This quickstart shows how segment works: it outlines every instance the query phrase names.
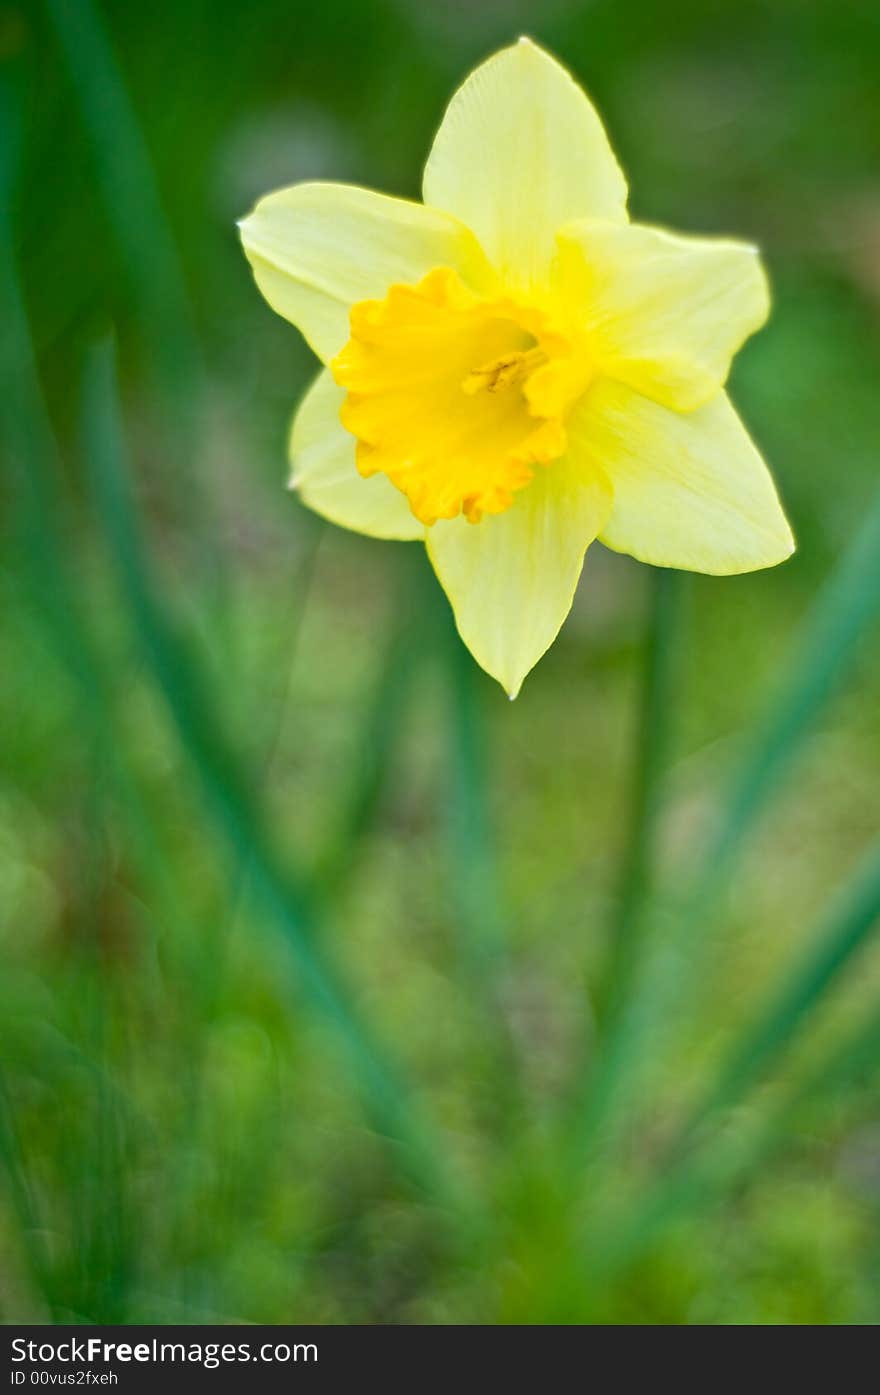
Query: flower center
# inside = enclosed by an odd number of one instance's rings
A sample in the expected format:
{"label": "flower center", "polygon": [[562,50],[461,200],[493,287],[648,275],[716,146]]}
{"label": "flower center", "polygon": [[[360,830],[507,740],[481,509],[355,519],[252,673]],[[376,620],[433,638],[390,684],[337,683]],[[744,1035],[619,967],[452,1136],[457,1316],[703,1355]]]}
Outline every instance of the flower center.
{"label": "flower center", "polygon": [[438,267],[416,285],[394,285],[383,300],[358,302],[351,310],[351,338],[330,365],[336,381],[349,390],[340,419],[357,440],[356,461],[362,476],[383,472],[407,495],[414,514],[427,525],[463,512],[471,523],[510,507],[516,491],[530,483],[536,465],[549,465],[566,451],[565,416],[592,376],[589,361],[574,335],[559,328],[545,308],[506,297],[482,298],[465,287],[453,270]]}

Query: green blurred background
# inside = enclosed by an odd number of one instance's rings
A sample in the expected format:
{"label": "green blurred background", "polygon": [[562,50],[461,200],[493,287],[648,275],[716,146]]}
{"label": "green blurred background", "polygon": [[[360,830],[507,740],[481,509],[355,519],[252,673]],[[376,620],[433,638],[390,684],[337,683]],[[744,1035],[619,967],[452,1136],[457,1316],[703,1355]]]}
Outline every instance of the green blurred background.
{"label": "green blurred background", "polygon": [[[616,1239],[679,1161],[675,1133],[755,1019],[797,976],[825,914],[880,826],[879,574],[858,558],[845,615],[861,608],[856,634],[834,617],[812,651],[838,663],[796,742],[785,726],[768,748],[785,752],[735,858],[686,932],[675,933],[676,907],[764,715],[798,681],[802,633],[880,487],[880,10],[868,0],[667,0],[426,5],[416,0],[163,0],[39,0],[0,6],[6,301],[3,307],[0,881],[0,1314],[9,1321],[874,1323],[880,1315],[880,1111],[873,1049],[848,1050],[876,1009],[880,964],[868,940],[806,1000],[790,1039],[714,1117],[704,1146],[724,1152],[714,1183],[683,1182],[683,1199],[620,1247]],[[638,953],[648,1014],[614,1130],[579,1128],[613,1001],[603,1003],[610,938],[639,867],[625,875],[653,573],[595,546],[563,635],[511,705],[461,649],[415,545],[380,544],[324,526],[285,491],[287,423],[316,365],[296,332],[260,300],[237,242],[234,222],[269,188],[318,176],[417,197],[422,160],[450,93],[474,63],[523,31],[547,45],[578,75],[599,106],[630,181],[634,216],[680,229],[743,235],[764,247],[776,296],[773,320],[737,361],[731,390],[776,473],[800,546],[785,568],[736,579],[682,578],[658,623],[675,662],[661,695],[662,758]],[[114,339],[124,413],[126,500],[114,425],[108,337]],[[146,573],[127,527],[145,534]]]}

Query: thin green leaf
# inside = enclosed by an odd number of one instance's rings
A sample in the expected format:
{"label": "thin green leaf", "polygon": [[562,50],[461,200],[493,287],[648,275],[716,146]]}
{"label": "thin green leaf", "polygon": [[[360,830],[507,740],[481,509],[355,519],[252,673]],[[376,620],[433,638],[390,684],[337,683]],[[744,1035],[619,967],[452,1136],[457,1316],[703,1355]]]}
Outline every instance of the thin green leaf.
{"label": "thin green leaf", "polygon": [[675,1151],[684,1150],[707,1121],[738,1103],[750,1087],[760,1080],[790,1044],[799,1027],[823,999],[868,940],[880,919],[880,844],[873,849],[828,916],[827,922],[800,964],[752,1025],[744,1031],[703,1102],[698,1105],[683,1127]]}
{"label": "thin green leaf", "polygon": [[0,398],[0,423],[16,482],[20,556],[52,648],[78,691],[79,709],[97,747],[103,750],[123,809],[127,811],[136,854],[145,873],[144,882],[157,892],[168,924],[181,924],[179,899],[168,875],[169,860],[126,762],[120,756],[122,745],[113,697],[101,657],[79,601],[74,567],[70,563],[58,483],[61,471],[59,456],[42,392],[14,257],[10,202],[15,156],[12,139],[14,113],[4,104],[0,126],[5,138],[0,145],[0,299],[5,307],[4,334],[0,340],[0,367],[9,391]]}
{"label": "thin green leaf", "polygon": [[121,253],[141,327],[150,348],[151,361],[159,366],[164,394],[186,412],[192,384],[200,371],[200,356],[185,284],[174,240],[162,204],[150,156],[99,9],[91,0],[47,0],[47,10],[68,69],[76,98],[91,143],[98,185]]}
{"label": "thin green leaf", "polygon": [[150,154],[97,0],[47,0],[47,12],[65,63],[92,152],[97,186],[122,259],[136,324],[145,347],[145,360],[164,410],[155,423],[162,434],[165,486],[178,509],[182,504],[205,584],[203,601],[221,632],[228,610],[225,600],[225,575],[217,552],[214,529],[209,525],[211,501],[192,462],[198,445],[198,424],[204,405],[205,373],[194,317],[174,235],[166,214]]}
{"label": "thin green leaf", "polygon": [[711,937],[708,932],[721,903],[721,895],[766,804],[779,790],[825,704],[831,699],[859,652],[859,644],[880,615],[880,495],[813,606],[797,646],[798,658],[785,668],[791,676],[750,742],[749,752],[739,766],[691,889],[677,910],[665,909],[662,934],[651,937],[621,1013],[606,1041],[584,1110],[579,1136],[581,1149],[592,1147],[601,1135],[603,1148],[610,1147],[626,1105],[631,1099],[642,1061],[653,1058],[677,1017],[686,973],[695,985],[700,980],[695,966]]}
{"label": "thin green leaf", "polygon": [[759,1168],[790,1147],[804,1113],[843,1102],[848,1092],[880,1071],[880,1016],[874,1011],[803,1081],[793,1086],[755,1127],[731,1141],[708,1142],[673,1171],[662,1175],[644,1197],[628,1207],[626,1215],[607,1219],[601,1236],[592,1238],[589,1261],[590,1283],[600,1286],[643,1253],[672,1224],[717,1203],[756,1174]]}
{"label": "thin green leaf", "polygon": [[283,934],[296,960],[307,1000],[327,1018],[345,1047],[373,1119],[399,1144],[403,1162],[422,1186],[446,1199],[458,1199],[458,1192],[440,1168],[440,1151],[416,1109],[407,1088],[358,1011],[352,996],[317,933],[315,906],[306,883],[280,861],[218,724],[202,678],[168,619],[156,593],[129,500],[122,430],[116,402],[112,350],[107,345],[95,353],[85,387],[85,424],[94,501],[145,660],[165,702],[183,748],[199,778],[207,807],[241,866],[249,865],[253,892]]}

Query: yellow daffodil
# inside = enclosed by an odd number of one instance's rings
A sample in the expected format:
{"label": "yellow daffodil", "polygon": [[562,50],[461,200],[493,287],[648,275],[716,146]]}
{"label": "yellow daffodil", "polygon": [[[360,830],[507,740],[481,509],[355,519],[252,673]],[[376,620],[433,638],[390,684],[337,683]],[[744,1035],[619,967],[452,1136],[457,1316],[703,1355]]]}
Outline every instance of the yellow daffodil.
{"label": "yellow daffodil", "polygon": [[309,506],[337,524],[382,538],[421,539],[452,605],[461,636],[480,664],[515,697],[524,677],[552,642],[569,611],[587,547],[594,540],[653,564],[728,575],[777,564],[793,551],[793,539],[768,472],[723,389],[733,353],[768,315],[768,288],[756,250],[740,242],[680,236],[628,221],[625,181],[590,99],[551,57],[525,38],[477,68],[453,97],[427,159],[423,205],[340,184],[308,182],[267,195],[240,227],[257,284],[273,309],[297,325],[326,367],[299,406],[291,432],[292,483]]}

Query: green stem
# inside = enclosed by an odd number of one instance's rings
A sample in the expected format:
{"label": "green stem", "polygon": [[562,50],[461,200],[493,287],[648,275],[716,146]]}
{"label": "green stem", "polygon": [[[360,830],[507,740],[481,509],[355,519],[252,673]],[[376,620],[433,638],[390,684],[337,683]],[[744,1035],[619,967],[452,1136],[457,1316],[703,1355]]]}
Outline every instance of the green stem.
{"label": "green stem", "polygon": [[575,1114],[571,1140],[575,1164],[579,1164],[601,1131],[623,1086],[634,1043],[629,1006],[642,964],[648,929],[651,891],[655,880],[661,780],[667,766],[670,741],[670,716],[674,708],[674,686],[677,661],[681,576],[672,570],[652,569],[650,608],[647,621],[638,714],[638,740],[628,840],[624,854],[619,895],[612,915],[607,959],[597,995],[598,1038],[593,1055],[584,1062],[575,1096]]}
{"label": "green stem", "polygon": [[670,715],[674,709],[674,685],[678,654],[677,633],[682,575],[670,570],[652,569],[651,604],[644,655],[639,717],[638,746],[628,841],[625,851],[619,893],[611,921],[608,956],[597,1001],[605,1035],[612,1035],[637,972],[642,938],[647,927],[645,913],[656,871],[659,796],[660,784],[667,765],[671,733]]}
{"label": "green stem", "polygon": [[489,737],[485,723],[484,696],[487,682],[461,640],[443,603],[443,653],[448,680],[450,769],[447,796],[448,845],[451,862],[452,902],[457,918],[459,961],[468,987],[483,1055],[493,1082],[490,1092],[493,1134],[508,1139],[523,1120],[524,1102],[520,1059],[504,994],[509,966],[509,946],[500,885],[489,796],[490,782]]}
{"label": "green stem", "polygon": [[488,736],[485,725],[480,671],[451,625],[445,626],[445,651],[449,681],[450,720],[449,741],[451,758],[448,815],[454,897],[459,919],[461,957],[477,983],[497,986],[497,972],[505,952],[505,939],[488,794]]}

